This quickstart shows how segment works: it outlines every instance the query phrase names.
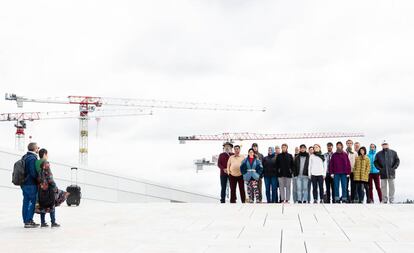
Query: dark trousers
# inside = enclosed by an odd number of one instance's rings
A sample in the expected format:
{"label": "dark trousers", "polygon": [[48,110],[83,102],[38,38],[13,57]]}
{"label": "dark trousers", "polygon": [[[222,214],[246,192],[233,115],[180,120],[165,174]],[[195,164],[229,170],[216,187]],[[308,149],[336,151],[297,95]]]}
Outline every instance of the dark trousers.
{"label": "dark trousers", "polygon": [[231,175],[229,175],[230,187],[230,203],[236,203],[236,188],[238,184],[241,200],[242,203],[245,203],[246,195],[245,197],[245,192],[243,176],[235,177]]}
{"label": "dark trousers", "polygon": [[358,195],[358,201],[359,203],[363,203],[364,197],[364,190],[365,190],[368,201],[369,199],[369,187],[368,182],[356,181],[354,181],[357,195]]}
{"label": "dark trousers", "polygon": [[266,192],[267,203],[278,203],[278,178],[276,177],[264,177]]}
{"label": "dark trousers", "polygon": [[334,196],[333,198],[334,192],[334,179],[329,175],[331,174],[327,174],[325,179],[326,191],[326,203],[331,203],[331,200],[334,201]]}
{"label": "dark trousers", "polygon": [[263,198],[262,194],[263,178],[259,178],[258,183],[259,197],[259,201],[261,202]]}
{"label": "dark trousers", "polygon": [[350,203],[354,202],[357,197],[358,197],[356,193],[356,186],[353,177],[353,173],[351,173],[349,179],[348,177],[347,186],[348,196],[348,200]]}
{"label": "dark trousers", "polygon": [[318,188],[319,190],[319,200],[323,201],[323,193],[324,195],[323,185],[324,179],[323,181],[323,176],[311,176],[311,179],[313,191],[313,197],[314,201],[317,200],[318,200]]}
{"label": "dark trousers", "polygon": [[[53,224],[56,223],[55,213],[55,209],[54,211],[50,212],[51,223]],[[46,213],[42,213],[40,214],[41,218],[41,222],[42,224],[46,223],[45,217],[46,215]]]}
{"label": "dark trousers", "polygon": [[380,185],[380,175],[379,173],[377,174],[370,174],[369,177],[369,199],[370,203],[374,203],[373,190],[373,182],[375,185],[375,187],[378,194],[379,200],[379,202],[382,202],[382,193]]}
{"label": "dark trousers", "polygon": [[226,193],[227,188],[228,176],[227,174],[223,175],[220,175],[221,191],[221,197],[220,201],[221,203],[225,203]]}

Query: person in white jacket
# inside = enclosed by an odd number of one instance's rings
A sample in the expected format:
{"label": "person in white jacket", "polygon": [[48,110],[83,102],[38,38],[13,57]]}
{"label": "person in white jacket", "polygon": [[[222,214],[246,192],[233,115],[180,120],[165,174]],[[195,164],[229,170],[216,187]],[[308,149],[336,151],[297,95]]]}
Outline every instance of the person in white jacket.
{"label": "person in white jacket", "polygon": [[310,156],[309,163],[309,176],[312,182],[313,194],[314,203],[318,203],[318,189],[319,191],[319,203],[323,203],[323,199],[324,189],[323,187],[326,174],[326,168],[325,157],[322,153],[321,151],[321,147],[319,144],[315,144],[314,147],[314,153]]}

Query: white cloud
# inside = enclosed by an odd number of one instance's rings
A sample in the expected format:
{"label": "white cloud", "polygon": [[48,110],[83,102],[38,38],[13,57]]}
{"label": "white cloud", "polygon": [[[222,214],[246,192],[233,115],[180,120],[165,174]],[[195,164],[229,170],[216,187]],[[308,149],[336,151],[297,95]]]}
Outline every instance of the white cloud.
{"label": "white cloud", "polygon": [[[156,175],[152,180],[193,187],[201,184],[204,190],[217,193],[218,181],[214,173],[194,175],[192,161],[203,156],[207,157],[220,151],[220,143],[178,145],[177,136],[184,135],[240,131],[261,132],[360,131],[367,133],[364,144],[389,139],[395,149],[400,152],[402,163],[398,180],[406,187],[400,194],[414,194],[409,184],[413,174],[410,170],[414,165],[409,155],[414,123],[411,116],[413,110],[412,93],[414,58],[412,26],[414,22],[412,15],[414,4],[409,1],[349,1],[345,2],[327,1],[312,3],[301,1],[278,2],[274,1],[253,2],[249,1],[158,1],[147,2],[121,1],[24,2],[6,2],[0,9],[0,62],[0,93],[11,92],[28,96],[49,96],[86,95],[168,99],[240,104],[264,105],[269,109],[267,113],[219,113],[192,111],[156,111],[154,116],[123,119],[102,119],[100,139],[91,138],[90,161],[92,165],[116,170],[133,176],[150,178]],[[27,131],[44,146],[50,147],[58,157],[77,161],[77,120],[31,122]],[[14,144],[12,124],[0,124],[1,145],[9,147]],[[61,110],[69,107],[46,105],[26,104],[24,110]],[[4,112],[17,110],[14,104],[0,100],[0,110]],[[140,166],[132,165],[131,157],[140,157]]]}

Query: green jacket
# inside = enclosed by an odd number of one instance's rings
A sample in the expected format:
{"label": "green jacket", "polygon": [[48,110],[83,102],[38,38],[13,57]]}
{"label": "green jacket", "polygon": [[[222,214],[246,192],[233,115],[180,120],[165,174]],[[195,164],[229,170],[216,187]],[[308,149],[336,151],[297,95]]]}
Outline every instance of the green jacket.
{"label": "green jacket", "polygon": [[36,160],[35,165],[35,166],[37,173],[40,173],[41,169],[40,166],[43,161],[47,161],[44,159],[39,159],[41,160]]}

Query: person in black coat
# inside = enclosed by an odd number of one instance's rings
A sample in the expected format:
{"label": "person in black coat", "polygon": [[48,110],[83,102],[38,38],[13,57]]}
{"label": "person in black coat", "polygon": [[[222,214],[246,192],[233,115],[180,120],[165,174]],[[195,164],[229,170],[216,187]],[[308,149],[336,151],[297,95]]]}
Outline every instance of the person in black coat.
{"label": "person in black coat", "polygon": [[[387,202],[394,203],[395,187],[394,183],[395,177],[395,170],[399,167],[400,161],[397,153],[393,150],[389,149],[389,144],[385,140],[382,144],[383,150],[377,153],[375,157],[374,165],[380,170],[381,183],[382,201],[384,203],[389,203]],[[389,186],[389,192],[387,191]]]}
{"label": "person in black coat", "polygon": [[278,184],[277,172],[276,163],[276,156],[275,151],[273,147],[269,147],[268,152],[268,156],[264,157],[263,160],[263,164],[264,172],[263,172],[265,184],[267,202],[270,203],[277,203],[278,201],[278,190],[277,192]]}
{"label": "person in black coat", "polygon": [[276,161],[276,165],[279,182],[279,186],[281,198],[281,202],[289,203],[290,199],[291,185],[292,174],[294,167],[294,160],[292,155],[288,153],[288,145],[283,143],[282,148],[282,153],[277,156]]}

